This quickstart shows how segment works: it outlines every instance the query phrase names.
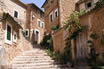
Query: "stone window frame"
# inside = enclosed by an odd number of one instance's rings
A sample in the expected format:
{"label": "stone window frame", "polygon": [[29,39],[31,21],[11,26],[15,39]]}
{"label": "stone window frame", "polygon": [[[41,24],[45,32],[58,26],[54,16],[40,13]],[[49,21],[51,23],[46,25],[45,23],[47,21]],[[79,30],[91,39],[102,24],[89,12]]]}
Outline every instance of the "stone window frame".
{"label": "stone window frame", "polygon": [[[57,18],[58,16],[58,8],[56,8],[54,13],[54,17]],[[56,13],[57,11],[57,15],[56,17]]]}
{"label": "stone window frame", "polygon": [[[6,25],[5,36],[5,43],[12,45],[12,25],[7,22]],[[7,37],[7,26],[10,26],[11,28],[11,40],[8,40]]]}
{"label": "stone window frame", "polygon": [[[13,42],[16,42],[17,40],[17,34],[14,30],[13,35]],[[16,34],[16,39],[14,38],[15,36]]]}
{"label": "stone window frame", "polygon": [[[53,14],[53,10],[49,15],[49,22],[52,23],[54,18]],[[52,14],[52,20],[50,17]]]}

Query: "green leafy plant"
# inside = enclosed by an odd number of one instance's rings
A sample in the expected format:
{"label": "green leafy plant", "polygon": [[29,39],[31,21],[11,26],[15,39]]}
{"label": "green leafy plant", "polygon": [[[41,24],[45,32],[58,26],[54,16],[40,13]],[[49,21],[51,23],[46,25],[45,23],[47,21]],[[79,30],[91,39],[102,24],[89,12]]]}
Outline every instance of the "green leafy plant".
{"label": "green leafy plant", "polygon": [[92,33],[90,36],[90,38],[95,39],[97,39],[97,34],[96,33]]}
{"label": "green leafy plant", "polygon": [[53,40],[51,35],[49,34],[50,35],[45,35],[43,39],[40,44],[41,46],[48,49],[53,50]]}
{"label": "green leafy plant", "polygon": [[95,4],[95,8],[93,9],[101,8],[102,8],[102,7],[104,4],[104,0],[98,0],[97,4],[96,2]]}
{"label": "green leafy plant", "polygon": [[27,41],[28,39],[26,36],[25,31],[22,31],[22,34]]}
{"label": "green leafy plant", "polygon": [[65,30],[68,30],[69,34],[70,33],[68,38],[67,36],[66,42],[66,46],[64,50],[64,53],[60,55],[60,59],[61,63],[65,64],[69,62],[72,64],[73,67],[72,54],[72,53],[71,49],[72,51],[71,46],[71,40],[75,38],[79,35],[80,32],[82,32],[82,26],[80,24],[80,18],[78,18],[86,13],[83,11],[79,12],[75,11],[76,12],[72,13],[68,20],[65,22]]}
{"label": "green leafy plant", "polygon": [[53,30],[54,31],[59,29],[59,25],[53,25],[52,27],[51,25],[51,30]]}
{"label": "green leafy plant", "polygon": [[56,52],[51,51],[50,49],[46,49],[46,53],[51,57],[52,57],[53,60],[56,60],[57,56]]}
{"label": "green leafy plant", "polygon": [[97,61],[99,55],[96,53],[95,49],[91,47],[90,54],[89,52],[89,57],[87,58],[87,62],[90,67],[91,65],[91,69],[97,69],[98,68],[97,65],[98,62]]}

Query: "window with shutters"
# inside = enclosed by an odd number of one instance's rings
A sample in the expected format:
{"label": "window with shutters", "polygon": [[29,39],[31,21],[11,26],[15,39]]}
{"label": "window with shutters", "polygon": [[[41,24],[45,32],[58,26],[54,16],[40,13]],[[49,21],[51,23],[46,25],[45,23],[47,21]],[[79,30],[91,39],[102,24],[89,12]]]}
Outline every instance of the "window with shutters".
{"label": "window with shutters", "polygon": [[14,17],[18,18],[18,12],[16,11],[14,11]]}
{"label": "window with shutters", "polygon": [[12,26],[9,24],[7,24],[6,27],[6,43],[11,44],[12,44]]}

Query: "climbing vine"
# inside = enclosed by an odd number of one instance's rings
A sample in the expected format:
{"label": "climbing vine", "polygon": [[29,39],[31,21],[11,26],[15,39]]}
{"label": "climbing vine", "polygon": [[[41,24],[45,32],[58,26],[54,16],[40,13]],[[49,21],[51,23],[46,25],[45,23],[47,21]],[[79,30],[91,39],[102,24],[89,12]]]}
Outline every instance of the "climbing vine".
{"label": "climbing vine", "polygon": [[[69,34],[67,38],[66,39],[66,46],[64,50],[64,54],[62,54],[61,60],[62,62],[66,63],[70,62],[72,65],[73,66],[72,56],[71,45],[71,40],[78,36],[78,34],[82,31],[82,27],[80,23],[80,16],[84,15],[85,13],[85,11],[78,12],[76,11],[74,12],[73,12],[69,18],[65,23],[65,30],[67,30]],[[63,58],[63,61],[62,60]]]}
{"label": "climbing vine", "polygon": [[95,4],[95,8],[93,9],[101,8],[102,8],[102,7],[104,4],[104,0],[98,0],[97,4],[96,2]]}

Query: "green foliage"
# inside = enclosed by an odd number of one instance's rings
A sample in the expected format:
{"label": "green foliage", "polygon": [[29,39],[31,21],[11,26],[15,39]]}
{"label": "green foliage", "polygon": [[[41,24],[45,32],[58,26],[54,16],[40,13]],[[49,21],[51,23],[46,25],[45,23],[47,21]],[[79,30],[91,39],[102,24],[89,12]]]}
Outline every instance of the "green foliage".
{"label": "green foliage", "polygon": [[104,4],[104,0],[97,0],[99,1],[95,4],[95,8],[93,9],[101,8],[102,8],[102,7]]}
{"label": "green foliage", "polygon": [[60,62],[63,64],[65,64],[69,62],[71,63],[72,62],[72,58],[71,45],[71,41],[70,41],[66,43],[66,45],[64,53],[60,55]]}
{"label": "green foliage", "polygon": [[101,39],[101,44],[104,45],[104,39]]}
{"label": "green foliage", "polygon": [[51,30],[53,30],[54,31],[59,29],[59,25],[55,25],[57,26],[54,25],[52,27],[51,25]]}
{"label": "green foliage", "polygon": [[98,64],[97,60],[99,55],[97,54],[94,48],[91,48],[89,55],[89,58],[88,56],[87,61],[88,65],[92,67],[92,69],[97,69],[97,62]]}
{"label": "green foliage", "polygon": [[97,39],[97,34],[96,33],[92,33],[90,36],[90,38],[95,39]]}
{"label": "green foliage", "polygon": [[26,40],[28,40],[28,38],[26,36],[25,31],[22,31],[22,33]]}
{"label": "green foliage", "polygon": [[[60,62],[64,64],[69,63],[67,62],[73,63],[72,58],[72,53],[71,49],[72,51],[71,46],[71,40],[78,36],[79,32],[82,32],[82,28],[80,24],[80,16],[84,15],[85,13],[85,11],[78,12],[76,11],[73,13],[72,13],[68,20],[65,22],[65,30],[68,30],[70,34],[69,33],[69,36],[66,40],[66,46],[64,50],[64,53],[60,55]],[[72,33],[70,33],[70,32],[71,32]]]}
{"label": "green foliage", "polygon": [[42,46],[48,49],[53,50],[53,40],[51,35],[45,35],[41,43],[39,44]]}
{"label": "green foliage", "polygon": [[104,53],[102,53],[102,56],[104,60]]}
{"label": "green foliage", "polygon": [[46,52],[51,58],[52,56],[52,59],[56,60],[57,56],[55,55],[57,55],[56,52],[54,52],[49,49],[47,49]]}
{"label": "green foliage", "polygon": [[65,30],[70,30],[68,31],[73,32],[73,29],[77,30],[82,29],[82,28],[80,24],[80,18],[79,17],[85,14],[85,11],[78,12],[76,11],[73,13],[72,13],[68,20],[65,22],[66,26],[65,25]]}

